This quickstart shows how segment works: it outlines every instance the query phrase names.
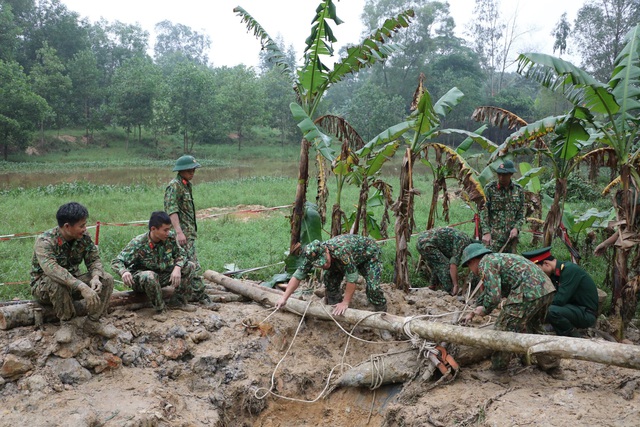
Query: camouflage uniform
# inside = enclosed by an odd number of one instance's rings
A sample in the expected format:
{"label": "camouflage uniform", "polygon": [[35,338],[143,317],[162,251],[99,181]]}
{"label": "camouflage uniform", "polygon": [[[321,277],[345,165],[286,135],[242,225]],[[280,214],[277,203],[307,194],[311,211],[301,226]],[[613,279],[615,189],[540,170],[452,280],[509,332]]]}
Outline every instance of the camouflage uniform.
{"label": "camouflage uniform", "polygon": [[195,275],[195,266],[192,261],[187,261],[187,257],[183,248],[178,245],[174,235],[170,234],[166,241],[155,243],[151,242],[148,232],[132,239],[129,243],[111,263],[112,269],[122,276],[127,271],[131,273],[134,281],[133,290],[140,293],[145,293],[157,311],[163,310],[165,306],[162,296],[161,287],[170,286],[170,276],[175,266],[181,267],[181,281],[174,293],[176,300],[187,301],[190,296],[191,289],[190,285]]}
{"label": "camouflage uniform", "polygon": [[[88,319],[96,321],[106,312],[113,289],[113,277],[105,272],[96,247],[90,236],[86,232],[81,239],[67,241],[62,237],[61,230],[57,227],[45,232],[36,239],[31,271],[31,293],[39,303],[53,306],[57,317],[64,322],[76,316],[73,301],[83,299],[77,287],[82,283],[89,284],[93,276],[98,275],[102,284],[102,290],[98,293],[101,303],[96,309],[87,313]],[[86,273],[81,273],[79,267],[83,260],[87,269]]]}
{"label": "camouflage uniform", "polygon": [[[485,313],[489,314],[500,305],[502,298],[506,298],[495,325],[496,330],[508,331],[522,333],[538,333],[542,331],[542,323],[552,300],[555,289],[551,281],[542,270],[533,263],[519,255],[511,254],[490,253],[483,256],[478,266],[484,289],[477,302],[484,307]],[[495,352],[492,356],[492,370],[506,370],[512,355],[508,352]]]}
{"label": "camouflage uniform", "polygon": [[453,288],[453,284],[450,272],[450,264],[459,265],[464,248],[473,242],[470,237],[464,233],[451,227],[444,227],[428,230],[420,234],[417,241],[416,248],[431,270],[433,284],[439,283],[449,293]]}
{"label": "camouflage uniform", "polygon": [[[500,188],[498,181],[490,182],[484,189],[486,198],[486,204],[484,209],[480,212],[481,216],[481,220],[482,234],[490,233],[492,239],[491,250],[498,253],[508,240],[511,229],[516,228],[520,231],[524,221],[525,203],[524,190],[520,185],[512,181],[508,188]],[[517,240],[513,240],[504,250],[504,252],[516,252]]]}
{"label": "camouflage uniform", "polygon": [[178,174],[169,184],[166,188],[164,199],[164,210],[169,215],[178,214],[180,226],[187,240],[183,246],[188,260],[194,263],[196,269],[192,284],[193,295],[196,300],[208,300],[208,296],[205,292],[205,286],[201,276],[201,267],[197,257],[195,241],[197,237],[197,229],[196,214],[192,192],[192,186],[190,182],[184,179]]}
{"label": "camouflage uniform", "polygon": [[[343,277],[347,283],[357,283],[359,272],[366,280],[366,298],[378,309],[386,308],[386,299],[379,285],[381,276],[382,264],[380,257],[381,249],[373,239],[358,235],[346,234],[334,237],[322,243],[323,247],[328,248],[331,258],[330,268],[324,272],[324,282],[328,304],[334,305],[342,301],[341,285]],[[304,280],[314,268],[313,261],[307,258],[302,266],[292,276],[300,280]]]}

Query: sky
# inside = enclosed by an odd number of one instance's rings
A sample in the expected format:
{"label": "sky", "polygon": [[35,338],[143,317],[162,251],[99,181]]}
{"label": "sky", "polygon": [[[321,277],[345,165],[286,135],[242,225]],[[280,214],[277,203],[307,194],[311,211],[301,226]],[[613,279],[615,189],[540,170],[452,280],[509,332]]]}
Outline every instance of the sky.
{"label": "sky", "polygon": [[[155,24],[164,20],[186,25],[199,32],[208,34],[212,40],[209,61],[216,67],[242,65],[257,66],[260,44],[233,11],[233,7],[240,6],[256,19],[272,38],[283,37],[286,46],[293,45],[298,55],[301,56],[319,0],[117,0],[61,0],[68,8],[93,22],[103,18],[111,22],[118,21],[130,24],[138,24],[153,36]],[[539,0],[533,1],[501,0],[501,19],[511,21],[515,18],[519,36],[515,41],[517,52],[534,51],[552,54],[553,39],[551,32],[563,12],[567,12],[569,22],[573,23],[577,11],[587,0]],[[345,23],[332,27],[338,42],[335,47],[336,52],[345,44],[359,42],[363,28],[359,18],[366,0],[337,0],[336,5],[337,15]],[[456,24],[457,35],[462,36],[471,23],[475,0],[449,0],[450,10]],[[564,59],[572,60],[571,55]]]}

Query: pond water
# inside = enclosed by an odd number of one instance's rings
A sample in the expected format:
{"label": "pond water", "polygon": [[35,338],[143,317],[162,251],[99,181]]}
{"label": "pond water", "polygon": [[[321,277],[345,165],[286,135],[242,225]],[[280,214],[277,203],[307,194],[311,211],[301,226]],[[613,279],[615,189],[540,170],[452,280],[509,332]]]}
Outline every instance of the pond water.
{"label": "pond water", "polygon": [[[131,168],[118,167],[114,168],[88,169],[79,169],[70,171],[40,172],[35,171],[23,172],[0,172],[0,189],[27,188],[82,181],[102,185],[149,185],[153,186],[166,184],[176,174],[169,169],[150,167],[139,167]],[[203,167],[198,170],[194,181],[200,183],[205,182],[247,178],[258,176],[274,176],[297,177],[297,163],[274,160],[266,161],[262,160],[235,166],[225,167]]]}

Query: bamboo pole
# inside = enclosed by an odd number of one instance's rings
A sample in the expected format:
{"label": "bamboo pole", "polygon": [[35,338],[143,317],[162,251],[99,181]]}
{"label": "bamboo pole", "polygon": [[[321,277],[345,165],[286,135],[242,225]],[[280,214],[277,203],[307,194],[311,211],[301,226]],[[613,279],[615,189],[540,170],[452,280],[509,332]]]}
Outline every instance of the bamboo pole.
{"label": "bamboo pole", "polygon": [[[417,319],[409,322],[408,328],[410,333],[435,342],[446,342],[490,349],[496,351],[507,351],[524,354],[533,354],[542,353],[562,358],[583,360],[635,369],[640,369],[640,346],[577,338],[547,335],[524,334],[451,325]],[[404,331],[406,318],[384,313],[373,315],[368,311],[349,309],[341,316],[337,316],[338,320],[351,324],[357,323],[361,326],[387,330],[398,333]],[[242,281],[230,278],[208,269],[203,275],[207,280],[217,283],[234,292],[266,305],[275,305],[279,297],[272,293],[263,291],[260,287],[248,284]],[[283,309],[296,313],[306,312],[309,316],[327,320],[331,319],[330,310],[325,309],[320,302],[307,302],[290,298]]]}

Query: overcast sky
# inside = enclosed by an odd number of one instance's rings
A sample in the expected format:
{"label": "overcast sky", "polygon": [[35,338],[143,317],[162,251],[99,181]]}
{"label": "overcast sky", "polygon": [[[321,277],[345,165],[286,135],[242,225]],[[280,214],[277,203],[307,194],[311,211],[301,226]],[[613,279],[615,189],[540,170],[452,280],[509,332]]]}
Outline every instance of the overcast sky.
{"label": "overcast sky", "polygon": [[[292,43],[298,55],[302,54],[305,39],[309,34],[311,21],[314,16],[319,0],[119,0],[61,0],[67,7],[94,22],[102,17],[111,22],[138,23],[153,36],[155,23],[165,20],[186,25],[197,31],[208,34],[212,42],[209,57],[214,66],[233,66],[239,64],[254,66],[258,63],[259,44],[252,33],[247,33],[245,25],[240,23],[240,18],[232,12],[234,7],[241,6],[258,21],[274,39],[280,34],[288,47]],[[550,33],[563,12],[567,12],[570,24],[574,19],[577,11],[586,0],[538,0],[534,1],[502,0],[502,18],[510,21],[516,16],[516,24],[519,32],[524,34],[518,39],[516,48],[518,52],[533,51],[552,53],[553,39]],[[360,16],[365,0],[341,0],[336,2],[337,14],[345,23],[333,27],[338,43],[336,51],[345,43],[358,43],[362,29]],[[463,37],[465,29],[470,23],[475,0],[449,0],[450,10],[455,20],[457,34]]]}

